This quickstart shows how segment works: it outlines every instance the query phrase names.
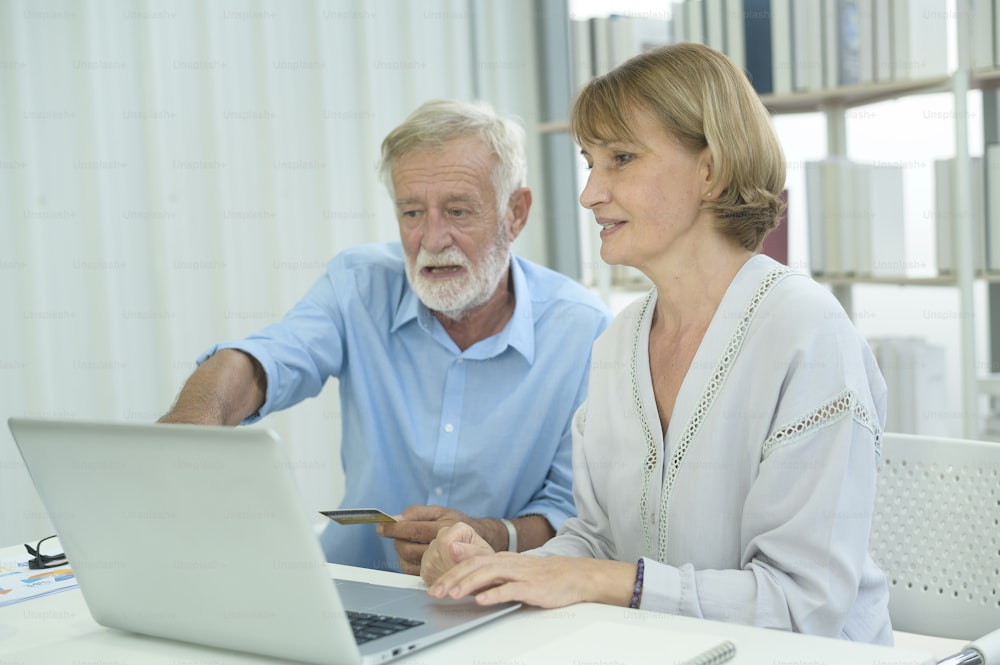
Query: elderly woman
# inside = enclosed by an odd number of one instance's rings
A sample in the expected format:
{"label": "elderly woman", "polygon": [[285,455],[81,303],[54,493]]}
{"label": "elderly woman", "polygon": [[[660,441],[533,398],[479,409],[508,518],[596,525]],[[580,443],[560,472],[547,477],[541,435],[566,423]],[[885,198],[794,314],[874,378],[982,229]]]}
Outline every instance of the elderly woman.
{"label": "elderly woman", "polygon": [[880,439],[885,420],[886,387],[868,345],[833,296],[814,281],[759,253],[764,236],[777,224],[785,175],[784,158],[768,115],[742,71],[719,52],[688,42],[647,51],[587,84],[572,109],[571,130],[591,171],[580,202],[595,213],[605,262],[634,266],[650,278],[655,288],[621,313],[594,345],[588,399],[574,417],[574,495],[579,515],[566,521],[552,541],[525,554],[497,553],[463,523],[443,529],[423,557],[422,574],[432,596],[460,598],[472,594],[483,604],[514,600],[547,607],[592,601],[882,644],[892,643],[886,578],[867,553]]}

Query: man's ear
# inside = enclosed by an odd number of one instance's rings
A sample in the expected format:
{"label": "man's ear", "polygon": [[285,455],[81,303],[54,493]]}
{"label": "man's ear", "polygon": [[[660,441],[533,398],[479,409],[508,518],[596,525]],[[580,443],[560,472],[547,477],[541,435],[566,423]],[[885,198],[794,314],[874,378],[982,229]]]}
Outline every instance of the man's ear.
{"label": "man's ear", "polygon": [[530,188],[526,187],[522,187],[514,191],[510,198],[506,219],[507,226],[511,241],[516,239],[526,224],[532,201],[532,194]]}

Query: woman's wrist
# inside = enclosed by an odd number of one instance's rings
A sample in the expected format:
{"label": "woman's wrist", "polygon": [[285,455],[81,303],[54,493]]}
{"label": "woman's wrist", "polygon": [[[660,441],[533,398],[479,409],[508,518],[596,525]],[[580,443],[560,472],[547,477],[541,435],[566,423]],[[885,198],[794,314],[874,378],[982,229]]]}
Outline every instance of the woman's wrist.
{"label": "woman's wrist", "polygon": [[588,571],[585,591],[585,600],[623,607],[629,607],[634,593],[637,567],[633,563],[589,559],[593,567],[593,571]]}

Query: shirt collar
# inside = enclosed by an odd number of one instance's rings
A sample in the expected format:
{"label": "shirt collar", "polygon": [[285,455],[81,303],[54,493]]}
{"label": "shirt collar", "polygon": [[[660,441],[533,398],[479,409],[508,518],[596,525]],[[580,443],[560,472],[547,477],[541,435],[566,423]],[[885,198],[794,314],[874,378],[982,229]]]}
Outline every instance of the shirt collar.
{"label": "shirt collar", "polygon": [[[515,308],[511,319],[500,333],[469,348],[461,355],[475,359],[487,358],[499,355],[509,346],[521,353],[529,363],[533,363],[535,350],[534,337],[534,323],[531,299],[525,276],[518,259],[512,253],[510,266],[515,298]],[[424,330],[432,335],[435,328],[444,331],[429,309],[419,299],[410,286],[408,279],[404,279],[404,289],[392,321],[391,331],[394,332],[415,319]]]}

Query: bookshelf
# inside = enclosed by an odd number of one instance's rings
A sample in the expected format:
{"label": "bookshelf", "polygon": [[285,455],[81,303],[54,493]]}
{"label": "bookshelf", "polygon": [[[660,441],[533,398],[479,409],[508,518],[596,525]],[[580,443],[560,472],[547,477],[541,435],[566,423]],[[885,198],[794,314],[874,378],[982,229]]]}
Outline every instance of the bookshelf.
{"label": "bookshelf", "polygon": [[[996,43],[993,64],[981,66],[982,56],[974,54],[984,21],[974,13],[982,10],[983,1],[953,0],[954,6],[940,0],[816,0],[815,4],[851,5],[872,13],[876,4],[890,4],[927,15],[940,2],[942,21],[946,15],[956,26],[946,41],[957,49],[957,64],[929,66],[930,76],[914,76],[919,68],[910,68],[899,80],[878,71],[877,47],[861,58],[873,73],[845,82],[835,67],[824,73],[826,85],[801,85],[776,75],[767,77],[768,84],[782,89],[778,94],[771,90],[761,92],[762,103],[774,115],[821,113],[826,122],[825,150],[829,156],[847,156],[847,114],[855,109],[880,102],[942,93],[954,100],[953,128],[956,152],[950,166],[956,187],[953,202],[955,219],[970,219],[972,207],[968,123],[980,113],[969,113],[969,90],[991,91],[994,113],[983,109],[988,122],[994,122],[994,133],[987,143],[1000,143],[1000,43]],[[989,397],[1000,400],[1000,373],[979,372],[984,363],[977,361],[974,289],[977,282],[990,288],[990,327],[1000,332],[1000,271],[983,270],[972,258],[985,239],[973,235],[971,223],[952,224],[949,235],[954,256],[951,271],[925,276],[828,274],[815,276],[818,281],[828,285],[852,316],[855,289],[871,287],[926,287],[950,289],[956,293],[962,315],[956,317],[960,375],[960,431],[955,434],[971,438],[981,438],[982,398]],[[712,0],[672,2],[674,22],[667,42],[695,38],[708,43],[710,34],[719,34],[708,26]],[[605,61],[603,68],[596,55],[609,49],[594,43],[606,29],[608,19],[591,19],[586,32],[578,25],[571,28],[574,61],[581,62],[581,50],[594,54],[591,69],[577,74],[576,84],[619,63]],[[616,274],[602,265],[592,247],[589,262],[595,267],[594,284],[607,299],[609,292],[621,300],[622,294],[646,288],[646,284],[629,274]],[[776,12],[795,12],[794,7],[811,5],[815,1],[771,0],[767,8]],[[565,132],[566,123],[554,120],[541,129],[546,132]],[[783,48],[771,48],[772,64],[787,56]],[[910,51],[916,59],[922,42],[911,35]],[[1000,339],[989,354],[1000,362]],[[690,17],[694,7],[702,7],[701,21]],[[989,1],[989,22],[1000,16]],[[795,25],[793,16],[778,21],[779,25]],[[582,33],[591,41],[581,48],[579,37]],[[632,44],[634,53],[652,44]],[[749,70],[746,58],[733,57]],[[650,34],[648,26],[631,34]],[[742,42],[748,48],[752,42],[744,34]],[[878,32],[870,27],[869,39]],[[630,34],[619,25],[619,34]],[[748,10],[747,0],[742,0],[742,8]],[[901,57],[897,51],[888,57]]]}
{"label": "bookshelf", "polygon": [[[956,0],[957,6],[954,12],[957,61],[955,69],[947,74],[914,79],[879,81],[841,85],[824,90],[761,95],[762,101],[773,115],[809,112],[823,113],[827,123],[827,155],[847,158],[847,131],[846,115],[849,110],[883,101],[936,93],[948,93],[954,101],[954,133],[956,152],[951,164],[955,192],[953,198],[955,220],[971,220],[970,157],[968,147],[968,93],[971,87],[1000,87],[1000,70],[989,69],[970,74],[972,19],[972,3],[967,0]],[[980,399],[985,393],[1000,396],[1000,373],[995,379],[979,376],[977,371],[975,309],[973,291],[976,280],[997,280],[998,276],[976,269],[974,245],[984,239],[973,237],[972,224],[951,224],[951,240],[954,257],[951,271],[926,277],[894,276],[815,275],[816,279],[830,286],[849,314],[854,315],[854,289],[868,285],[883,285],[939,287],[958,289],[959,311],[967,314],[956,317],[960,368],[961,437],[981,438]]]}

